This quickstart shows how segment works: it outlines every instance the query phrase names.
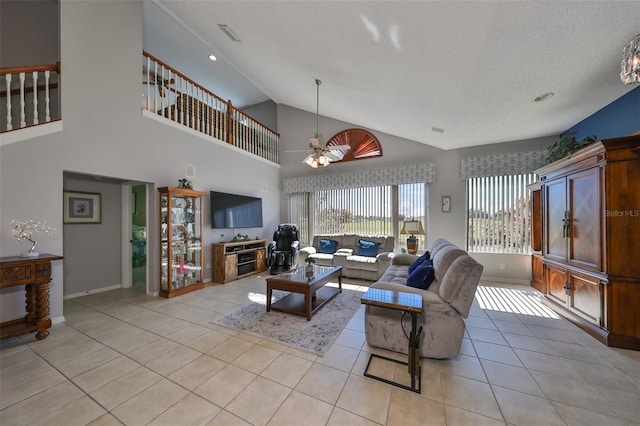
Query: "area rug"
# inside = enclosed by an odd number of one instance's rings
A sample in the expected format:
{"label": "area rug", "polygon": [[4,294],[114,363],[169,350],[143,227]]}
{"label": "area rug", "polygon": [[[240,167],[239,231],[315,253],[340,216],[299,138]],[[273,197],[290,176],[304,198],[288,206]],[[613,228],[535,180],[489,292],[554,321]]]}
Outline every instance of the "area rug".
{"label": "area rug", "polygon": [[[212,323],[232,329],[238,330],[276,341],[295,348],[321,356],[325,354],[361,305],[362,292],[344,289],[318,310],[308,322],[305,317],[272,311],[266,312],[265,304],[253,302],[237,310],[212,321]],[[274,299],[278,300],[289,293],[280,291],[273,291]]]}

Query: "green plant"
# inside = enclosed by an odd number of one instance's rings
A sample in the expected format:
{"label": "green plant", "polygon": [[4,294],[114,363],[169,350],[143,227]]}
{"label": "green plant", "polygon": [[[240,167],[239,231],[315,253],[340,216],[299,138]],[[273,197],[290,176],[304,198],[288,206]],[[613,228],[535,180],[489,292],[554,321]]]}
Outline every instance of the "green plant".
{"label": "green plant", "polygon": [[308,256],[305,260],[305,261],[307,264],[307,266],[311,266],[313,263],[317,263],[316,262],[315,258],[309,257]]}
{"label": "green plant", "polygon": [[575,138],[576,132],[574,131],[563,137],[560,137],[547,149],[548,153],[544,163],[548,164],[565,157],[571,154],[577,150],[597,140],[596,136],[587,136],[578,140]]}

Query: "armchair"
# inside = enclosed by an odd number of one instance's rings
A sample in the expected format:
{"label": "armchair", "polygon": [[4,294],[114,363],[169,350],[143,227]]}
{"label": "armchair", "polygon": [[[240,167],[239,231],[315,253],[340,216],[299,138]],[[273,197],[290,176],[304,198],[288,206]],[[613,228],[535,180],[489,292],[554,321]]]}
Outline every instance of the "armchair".
{"label": "armchair", "polygon": [[297,267],[298,263],[300,246],[299,237],[299,232],[296,224],[280,224],[276,229],[273,236],[273,241],[268,244],[267,249],[267,265],[271,274],[276,274],[287,271],[293,268]]}

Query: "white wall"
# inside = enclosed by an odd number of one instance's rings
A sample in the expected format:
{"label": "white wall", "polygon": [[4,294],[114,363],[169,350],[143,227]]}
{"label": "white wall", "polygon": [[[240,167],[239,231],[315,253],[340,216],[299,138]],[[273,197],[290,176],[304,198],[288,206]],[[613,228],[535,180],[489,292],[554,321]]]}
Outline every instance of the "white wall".
{"label": "white wall", "polygon": [[[0,251],[3,256],[17,255],[25,249],[10,234],[10,220],[45,220],[57,229],[54,235],[40,238],[39,251],[72,256],[64,251],[62,215],[63,173],[68,172],[109,177],[128,181],[151,182],[153,188],[176,185],[184,175],[185,164],[196,165],[196,178],[192,179],[195,189],[205,191],[224,188],[228,192],[238,192],[263,198],[264,229],[251,231],[268,239],[279,222],[280,193],[278,189],[280,167],[244,154],[221,142],[216,142],[187,133],[143,116],[141,112],[142,1],[112,2],[90,2],[62,1],[61,6],[61,39],[63,132],[0,146],[0,189],[2,195],[0,209]],[[53,267],[53,280],[50,285],[50,315],[55,322],[63,318],[64,261],[56,261]],[[0,301],[0,322],[22,315],[24,303],[24,291],[2,291]],[[207,197],[204,205],[205,231],[205,264],[211,259],[211,243],[218,241],[220,232],[209,228]],[[158,253],[158,218],[152,209],[150,215],[148,253]],[[148,260],[150,288],[157,291],[159,266],[157,256],[150,255]],[[157,206],[157,191],[150,191],[150,206]],[[211,278],[211,270],[205,270],[205,278]],[[119,270],[119,263],[110,266]]]}
{"label": "white wall", "polygon": [[117,181],[105,179],[95,179],[94,177],[65,173],[63,180],[63,189],[66,191],[100,193],[101,209],[101,224],[64,224],[62,229],[63,235],[63,251],[65,258],[63,264],[64,282],[63,295],[83,293],[88,291],[121,285],[121,248],[122,244],[121,235],[121,184]]}

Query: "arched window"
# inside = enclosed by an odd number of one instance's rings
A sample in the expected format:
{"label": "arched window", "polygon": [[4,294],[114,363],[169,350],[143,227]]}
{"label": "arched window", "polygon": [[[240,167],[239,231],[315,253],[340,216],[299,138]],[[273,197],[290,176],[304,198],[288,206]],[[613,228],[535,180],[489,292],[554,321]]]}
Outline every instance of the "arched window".
{"label": "arched window", "polygon": [[[333,136],[326,144],[331,153],[341,159],[332,162],[343,162],[378,157],[382,157],[382,148],[376,136],[367,130],[356,128],[352,128],[340,132]],[[338,146],[340,145],[348,145],[352,148],[346,151],[338,150],[331,150],[331,146]]]}

